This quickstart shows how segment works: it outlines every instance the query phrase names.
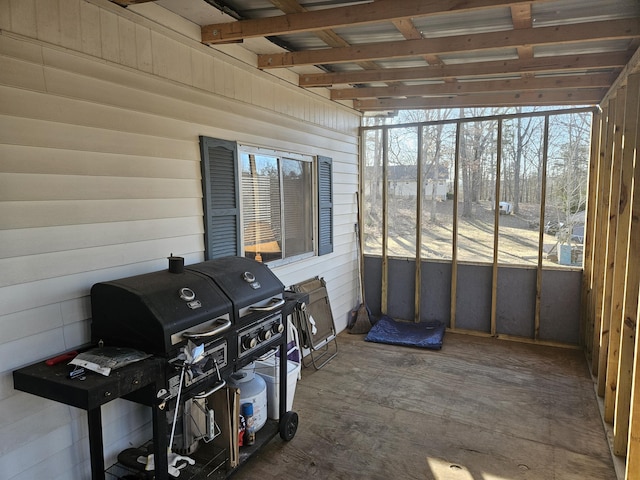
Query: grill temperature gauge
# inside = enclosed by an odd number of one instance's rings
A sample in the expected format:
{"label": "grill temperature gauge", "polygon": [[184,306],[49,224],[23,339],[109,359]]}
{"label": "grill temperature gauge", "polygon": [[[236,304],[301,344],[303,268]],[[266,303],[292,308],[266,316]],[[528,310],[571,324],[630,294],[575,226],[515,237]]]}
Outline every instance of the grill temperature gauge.
{"label": "grill temperature gauge", "polygon": [[179,295],[181,299],[187,302],[190,302],[194,300],[196,296],[194,291],[189,288],[184,287],[179,289]]}

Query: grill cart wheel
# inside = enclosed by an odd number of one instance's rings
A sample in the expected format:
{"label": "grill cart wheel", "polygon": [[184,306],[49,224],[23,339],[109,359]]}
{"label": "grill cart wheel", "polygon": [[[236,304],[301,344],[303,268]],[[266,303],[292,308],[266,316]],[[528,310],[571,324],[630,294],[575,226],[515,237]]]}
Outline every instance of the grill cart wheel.
{"label": "grill cart wheel", "polygon": [[279,425],[279,433],[281,438],[286,441],[289,441],[293,439],[296,433],[298,425],[298,416],[296,412],[292,411],[287,411],[280,420]]}

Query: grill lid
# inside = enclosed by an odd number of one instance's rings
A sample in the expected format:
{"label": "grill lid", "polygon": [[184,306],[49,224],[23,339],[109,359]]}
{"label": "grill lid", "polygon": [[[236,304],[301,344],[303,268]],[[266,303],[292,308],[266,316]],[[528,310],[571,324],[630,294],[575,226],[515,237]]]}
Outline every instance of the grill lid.
{"label": "grill lid", "polygon": [[181,273],[172,273],[166,270],[95,284],[91,290],[92,322],[92,339],[95,343],[102,339],[107,345],[127,346],[155,354],[165,355],[176,350],[186,342],[189,335],[183,335],[184,332],[217,331],[231,320],[232,304],[214,283],[208,278],[198,273],[185,270]]}
{"label": "grill lid", "polygon": [[[264,314],[265,311],[274,310],[274,305],[278,305],[278,300],[272,302],[272,299],[283,299],[284,286],[275,274],[263,263],[245,257],[231,256],[211,260],[185,267],[186,270],[200,273],[210,277],[231,300],[234,307],[234,312],[238,321],[242,317],[251,311],[255,311]],[[255,309],[247,310],[248,306]]]}

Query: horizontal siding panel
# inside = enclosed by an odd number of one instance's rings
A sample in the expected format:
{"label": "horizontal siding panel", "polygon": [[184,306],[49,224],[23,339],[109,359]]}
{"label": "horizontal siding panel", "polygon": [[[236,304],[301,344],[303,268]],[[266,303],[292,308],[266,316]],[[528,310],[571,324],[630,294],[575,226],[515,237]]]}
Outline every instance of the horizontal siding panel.
{"label": "horizontal siding panel", "polygon": [[[21,40],[4,35],[0,31],[0,54],[26,61],[32,62],[36,64],[43,64],[44,61],[42,47],[35,43],[21,41]],[[23,2],[15,2],[13,3],[26,4],[29,2],[25,1]]]}
{"label": "horizontal siding panel", "polygon": [[[12,478],[19,473],[36,465],[46,459],[55,455],[72,445],[72,440],[68,425],[64,425],[64,420],[68,421],[68,415],[56,415],[46,410],[29,420],[29,431],[34,432],[32,425],[42,421],[39,431],[47,432],[37,437],[31,439],[31,442],[27,444],[20,444],[9,453],[0,458],[0,469],[2,469],[4,475],[9,475],[4,478]],[[60,427],[54,428],[50,425],[54,423],[61,423]],[[43,418],[45,414],[49,417],[55,418]],[[17,445],[14,440],[13,447]]]}
{"label": "horizontal siding panel", "polygon": [[[23,419],[31,416],[47,408],[52,407],[56,403],[41,397],[15,391],[11,396],[0,400],[0,429],[3,429],[18,422]],[[3,443],[0,446],[0,451],[3,451],[10,446]]]}
{"label": "horizontal siding panel", "polygon": [[62,321],[65,326],[72,325],[90,318],[91,316],[91,304],[89,296],[85,297],[76,298],[64,301],[59,304],[62,316]]}
{"label": "horizontal siding panel", "polygon": [[[63,323],[59,304],[52,304],[11,314],[10,315],[0,316],[0,331],[2,331],[0,338],[0,344],[2,344],[62,327]],[[0,412],[0,424],[2,420],[2,415]]]}
{"label": "horizontal siding panel", "polygon": [[87,479],[91,478],[90,462],[86,461],[73,464],[79,459],[88,458],[88,453],[83,455],[83,445],[87,440],[78,442],[67,447],[48,458],[43,459],[31,467],[16,476],[11,478],[11,480],[28,480],[50,478],[54,478],[57,480],[68,480]]}
{"label": "horizontal siding panel", "polygon": [[200,161],[167,158],[149,157],[144,156],[82,151],[57,148],[35,147],[29,146],[0,144],[0,171],[8,173],[37,173],[57,175],[86,175],[120,177],[138,177],[184,179],[196,179],[200,182]]}
{"label": "horizontal siding panel", "polygon": [[4,358],[0,368],[4,371],[11,371],[37,361],[46,359],[65,351],[72,346],[67,346],[63,337],[62,328],[57,328],[9,342],[0,344],[0,358]]}
{"label": "horizontal siding panel", "polygon": [[[199,158],[199,154],[197,142],[152,137],[104,129],[10,116],[0,114],[0,143],[69,149],[91,152],[95,151],[106,153],[137,155],[152,157],[195,159]],[[2,110],[3,102],[0,106]]]}
{"label": "horizontal siding panel", "polygon": [[9,230],[0,230],[0,258],[4,258],[73,250],[117,244],[122,244],[164,238],[172,238],[177,236],[204,235],[204,228],[201,216],[186,217],[106,223],[43,227],[37,227]]}
{"label": "horizontal siding panel", "polygon": [[118,453],[131,445],[122,445],[123,437],[123,433],[129,431],[149,434],[146,438],[141,438],[141,444],[148,440],[152,434],[151,429],[146,430],[150,426],[151,418],[151,409],[146,406],[129,402],[121,399],[119,402],[112,402],[104,406],[104,420],[107,427],[103,432],[103,438],[106,448],[112,450],[114,445],[118,448]]}
{"label": "horizontal siding panel", "polygon": [[185,179],[108,177],[104,176],[98,177],[92,176],[0,173],[0,201],[28,201],[90,200],[131,199],[146,199],[201,198],[201,184],[200,180]]}
{"label": "horizontal siding panel", "polygon": [[[63,426],[70,421],[69,407],[62,404],[24,393],[20,392],[0,402],[0,407],[5,414],[0,429],[0,457],[24,445],[35,438],[47,433],[47,431]],[[24,428],[31,422],[35,423],[32,428]],[[4,476],[8,470],[2,469]],[[29,397],[36,397],[37,401]]]}
{"label": "horizontal siding panel", "polygon": [[7,56],[0,56],[0,84],[4,85],[30,89],[30,90],[45,91],[46,89],[44,74],[42,67],[40,65],[15,59]]}
{"label": "horizontal siding panel", "polygon": [[89,248],[21,257],[7,258],[0,260],[0,270],[4,273],[0,280],[0,287],[21,284],[49,278],[63,277],[91,270],[99,270],[113,265],[140,262],[168,256],[172,253],[201,251],[204,247],[202,235],[192,235],[165,239],[160,239],[101,247]]}
{"label": "horizontal siding panel", "polygon": [[[122,100],[127,104],[129,96],[131,104],[125,113],[122,109],[64,97],[25,90],[14,91],[8,98],[4,99],[0,107],[4,114],[20,116],[64,124],[74,125],[80,122],[84,126],[118,131],[122,134],[126,133],[146,136],[146,139],[139,138],[139,142],[152,142],[154,138],[171,139],[183,139],[193,136],[193,126],[185,121],[173,118],[179,110],[167,111],[159,114],[142,112],[132,108],[136,102],[132,97],[146,97],[148,102],[155,103],[161,100],[154,95],[146,95],[132,89],[119,89],[118,96],[125,94]],[[88,88],[87,80],[76,76],[62,78],[59,72],[46,70],[46,79],[49,91],[63,90],[62,85],[56,89],[56,83],[64,84],[65,94],[77,94]],[[8,87],[0,87],[0,97],[8,94]],[[191,106],[182,102],[173,107],[187,109]],[[89,88],[105,93],[102,86],[94,85]],[[193,116],[193,112],[184,112],[184,116]],[[82,80],[82,85],[75,83]],[[167,108],[166,102],[161,102]],[[105,89],[109,90],[105,84]]]}
{"label": "horizontal siding panel", "polygon": [[[168,265],[166,255],[162,254],[159,258],[147,261],[139,261],[127,264],[114,263],[109,267],[101,270],[89,271],[74,275],[35,281],[26,286],[21,284],[0,288],[0,315],[5,315],[46,305],[64,302],[88,296],[92,285],[99,282],[167,269]],[[173,250],[174,255],[184,256],[186,264],[201,262],[204,258],[203,249],[196,252],[178,252]],[[31,293],[38,292],[37,296]],[[57,351],[65,348],[61,347]],[[32,350],[30,355],[34,355]]]}
{"label": "horizontal siding panel", "polygon": [[7,398],[14,395],[15,391],[13,387],[13,377],[11,371],[6,371],[4,372],[0,372],[0,400]]}
{"label": "horizontal siding panel", "polygon": [[[297,130],[303,129],[310,134],[322,136],[330,135],[334,141],[356,143],[360,116],[357,112],[344,109],[334,109],[332,114],[343,116],[349,128],[336,129],[329,131],[309,123],[302,123],[297,119],[285,118],[265,109],[256,109],[247,104],[233,101],[234,95],[234,80],[232,66],[214,58],[214,73],[213,77],[215,92],[219,95],[211,95],[205,91],[169,83],[158,78],[144,75],[104,64],[86,61],[81,57],[57,50],[44,48],[42,52],[47,69],[47,85],[49,92],[96,101],[94,97],[99,96],[104,105],[111,105],[173,117],[180,112],[193,113],[194,109],[213,109],[225,111],[225,116],[216,115],[204,119],[204,124],[215,122],[222,127],[229,118],[239,117],[243,121],[238,124],[246,127],[246,118],[272,125],[280,125]],[[293,95],[289,85],[269,83],[264,89],[270,90],[272,99],[276,94],[288,99]],[[163,105],[174,101],[188,102],[192,107],[185,109],[175,108],[169,109],[167,114],[158,110],[165,109]],[[253,82],[256,74],[243,70],[243,74]],[[147,95],[157,95],[156,103],[147,101]],[[122,91],[128,89],[137,91],[136,95],[128,95]],[[77,79],[66,79],[70,75],[75,75]],[[196,121],[195,117],[188,117],[184,119]],[[278,101],[272,100],[273,106],[277,105]],[[97,83],[101,88],[94,88]],[[300,99],[304,98],[301,91]],[[111,91],[118,88],[118,92]]]}
{"label": "horizontal siding panel", "polygon": [[190,198],[188,199],[131,199],[109,200],[83,200],[73,201],[69,200],[33,202],[0,202],[1,229],[17,229],[35,227],[129,221],[179,217],[186,214],[193,215],[202,215],[202,199]]}
{"label": "horizontal siding panel", "polygon": [[[102,96],[120,100],[128,110],[125,115],[120,108],[98,105],[92,101],[107,101],[106,98],[92,99],[91,103],[24,90],[14,90],[8,96],[8,87],[0,87],[0,96],[7,92],[8,98],[0,107],[0,113],[32,118],[34,122],[30,127],[23,126],[23,134],[37,135],[42,121],[56,122],[58,142],[48,145],[65,148],[72,148],[59,142],[61,138],[77,141],[77,137],[94,136],[98,143],[97,151],[113,151],[118,153],[145,154],[136,150],[143,145],[166,145],[175,140],[176,144],[164,147],[165,155],[158,152],[157,156],[197,159],[197,156],[172,155],[185,141],[194,139],[193,122],[205,125],[217,122],[225,127],[246,133],[246,116],[227,113],[222,117],[210,108],[179,101],[164,99],[157,95],[121,87],[116,88],[106,82],[99,86],[77,77],[58,79],[62,95],[76,95],[84,93],[89,96]],[[271,143],[276,138],[286,139],[287,142],[298,141],[304,144],[303,149],[308,151],[309,135],[275,128],[273,123],[255,122],[250,130],[252,136],[263,136]],[[114,136],[112,142],[121,147],[131,146],[131,151],[121,148],[117,150],[99,148],[101,136]],[[47,84],[49,89],[54,89],[55,83],[47,73]],[[83,127],[72,126],[79,118],[83,119]],[[7,143],[42,144],[27,140]],[[68,131],[60,131],[63,124],[69,125]],[[183,153],[194,154],[193,150],[187,148]],[[153,110],[153,113],[142,112],[135,109]],[[336,147],[335,140],[326,145]],[[89,146],[85,146],[82,150],[92,150]],[[354,144],[353,153],[358,148]]]}
{"label": "horizontal siding panel", "polygon": [[91,340],[91,323],[90,319],[63,326],[63,335],[67,346],[74,347],[88,344]]}

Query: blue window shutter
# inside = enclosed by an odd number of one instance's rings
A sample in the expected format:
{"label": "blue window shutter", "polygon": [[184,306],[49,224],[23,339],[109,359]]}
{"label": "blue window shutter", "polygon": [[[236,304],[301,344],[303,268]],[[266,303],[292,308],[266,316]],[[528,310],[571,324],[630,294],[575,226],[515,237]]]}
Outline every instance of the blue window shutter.
{"label": "blue window shutter", "polygon": [[237,255],[241,255],[240,187],[238,169],[238,148],[236,142],[229,141],[200,136],[201,162],[204,216],[205,220],[205,260],[216,258]]}
{"label": "blue window shutter", "polygon": [[332,172],[332,159],[328,157],[318,156],[317,160],[318,162],[318,236],[318,255],[325,255],[333,252],[333,195]]}

